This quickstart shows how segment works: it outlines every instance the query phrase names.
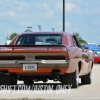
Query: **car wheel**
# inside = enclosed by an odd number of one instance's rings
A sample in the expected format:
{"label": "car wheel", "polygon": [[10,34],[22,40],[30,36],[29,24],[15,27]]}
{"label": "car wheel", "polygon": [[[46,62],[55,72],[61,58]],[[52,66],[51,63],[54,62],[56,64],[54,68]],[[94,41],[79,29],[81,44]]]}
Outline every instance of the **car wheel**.
{"label": "car wheel", "polygon": [[0,85],[16,85],[17,83],[17,77],[16,77],[12,75],[0,74]]}
{"label": "car wheel", "polygon": [[61,80],[62,84],[63,85],[68,85],[68,74],[63,74],[65,75],[62,75],[61,79],[62,78]]}
{"label": "car wheel", "polygon": [[92,80],[91,75],[92,77],[92,72],[91,72],[86,76],[81,78],[81,83],[84,84],[91,84]]}
{"label": "car wheel", "polygon": [[79,84],[79,80],[78,67],[75,72],[72,74],[64,74],[62,77],[62,84],[64,85],[68,85],[68,88],[69,86],[73,88],[77,88]]}
{"label": "car wheel", "polygon": [[19,78],[15,75],[12,75],[12,85],[17,85],[17,78]]}
{"label": "car wheel", "polygon": [[72,88],[77,88],[79,84],[79,71],[77,67],[76,71],[72,74]]}

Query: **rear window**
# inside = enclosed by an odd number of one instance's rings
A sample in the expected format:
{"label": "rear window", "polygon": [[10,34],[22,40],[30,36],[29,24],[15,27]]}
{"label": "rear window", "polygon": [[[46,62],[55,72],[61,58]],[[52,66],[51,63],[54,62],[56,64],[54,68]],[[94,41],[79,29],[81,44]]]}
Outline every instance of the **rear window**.
{"label": "rear window", "polygon": [[16,42],[16,45],[58,45],[62,44],[62,35],[58,34],[24,34],[20,36],[19,36]]}

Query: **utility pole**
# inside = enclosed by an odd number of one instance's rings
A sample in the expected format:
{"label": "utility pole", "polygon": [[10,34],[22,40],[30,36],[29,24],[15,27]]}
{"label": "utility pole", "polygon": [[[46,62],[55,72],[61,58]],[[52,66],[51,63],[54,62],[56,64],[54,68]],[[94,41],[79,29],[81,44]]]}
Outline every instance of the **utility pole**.
{"label": "utility pole", "polygon": [[65,0],[63,0],[63,32],[65,32]]}
{"label": "utility pole", "polygon": [[41,31],[41,25],[38,25],[39,30]]}

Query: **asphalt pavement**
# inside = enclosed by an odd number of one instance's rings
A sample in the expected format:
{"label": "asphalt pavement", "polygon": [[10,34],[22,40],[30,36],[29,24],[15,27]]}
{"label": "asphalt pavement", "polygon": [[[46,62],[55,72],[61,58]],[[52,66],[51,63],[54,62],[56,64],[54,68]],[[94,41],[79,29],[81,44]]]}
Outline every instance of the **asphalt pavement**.
{"label": "asphalt pavement", "polygon": [[17,86],[9,87],[8,87],[9,89],[7,90],[3,88],[5,87],[1,86],[0,87],[0,99],[3,98],[8,100],[9,99],[23,98],[27,98],[34,99],[32,98],[38,99],[36,98],[46,99],[51,100],[49,99],[64,100],[100,100],[100,64],[94,64],[94,66],[92,72],[92,84],[88,85],[82,85],[80,79],[79,82],[79,87],[76,89],[69,88],[72,86],[64,86],[63,88],[60,82],[47,81],[49,82],[45,83],[44,83],[40,81],[40,82],[35,83],[35,85],[33,86],[25,86],[22,81],[18,81],[18,85]]}

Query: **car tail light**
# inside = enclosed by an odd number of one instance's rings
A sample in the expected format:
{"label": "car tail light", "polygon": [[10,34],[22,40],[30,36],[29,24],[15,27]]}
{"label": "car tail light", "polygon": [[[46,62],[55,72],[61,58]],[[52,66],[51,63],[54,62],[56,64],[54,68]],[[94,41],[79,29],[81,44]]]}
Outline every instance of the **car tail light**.
{"label": "car tail light", "polygon": [[24,60],[25,58],[25,56],[15,56],[17,55],[13,56],[15,55],[11,56],[7,55],[9,56],[0,56],[0,60]]}
{"label": "car tail light", "polygon": [[47,55],[49,56],[35,56],[35,59],[39,59],[48,60],[65,60],[66,58],[66,57],[61,55],[59,56],[53,56]]}

